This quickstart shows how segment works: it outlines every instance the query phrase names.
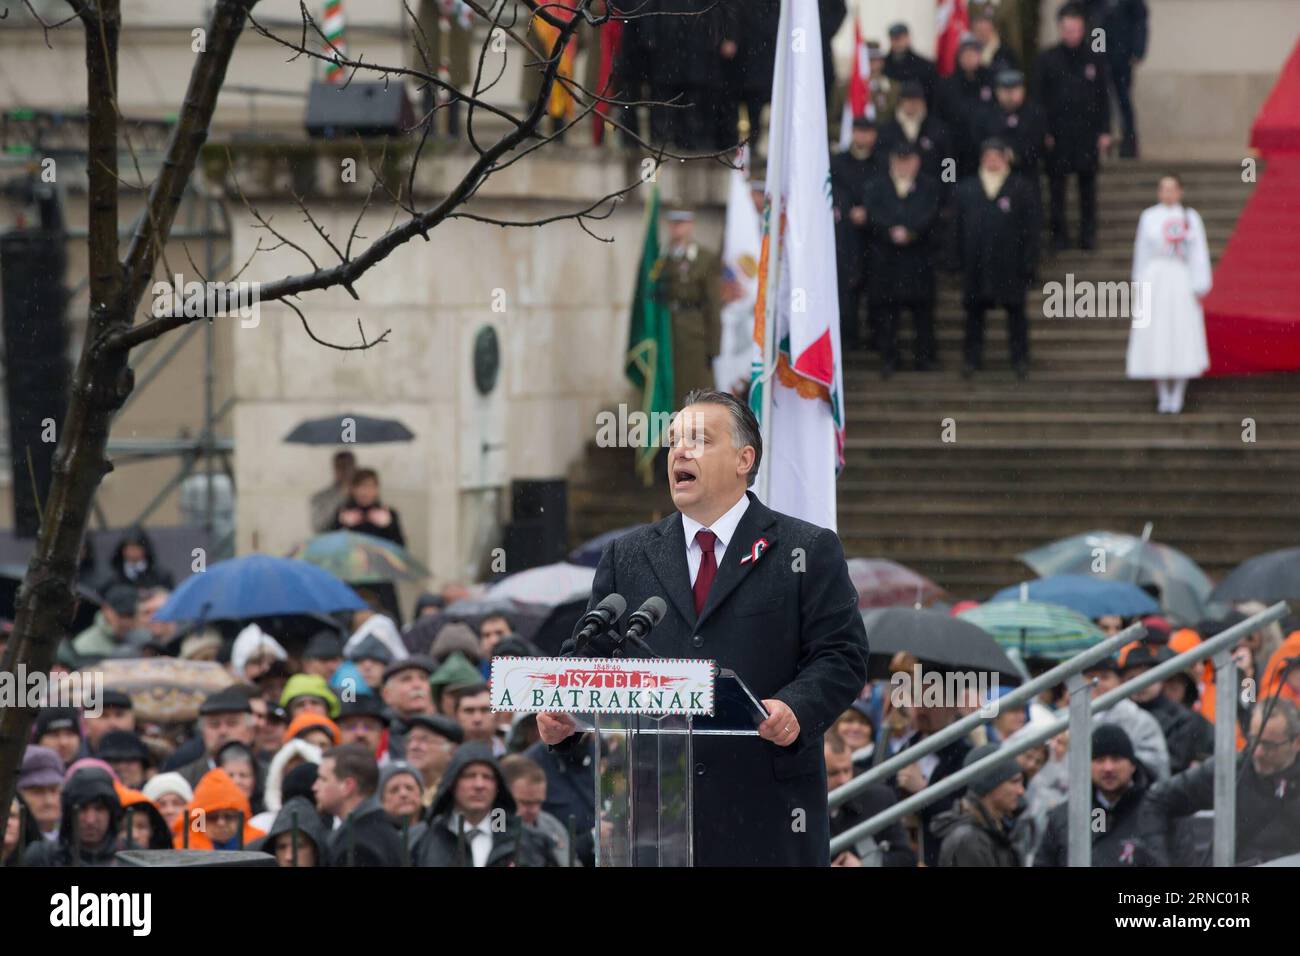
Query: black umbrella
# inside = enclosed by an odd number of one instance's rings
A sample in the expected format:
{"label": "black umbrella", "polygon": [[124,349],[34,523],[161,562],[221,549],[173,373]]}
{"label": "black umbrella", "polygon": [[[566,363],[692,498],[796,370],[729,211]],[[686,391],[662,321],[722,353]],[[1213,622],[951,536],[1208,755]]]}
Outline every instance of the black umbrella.
{"label": "black umbrella", "polygon": [[578,621],[584,616],[589,597],[583,596],[555,606],[533,635],[532,642],[545,654],[554,656],[559,654],[562,643],[572,636]]}
{"label": "black umbrella", "polygon": [[283,441],[287,443],[296,443],[312,445],[337,445],[346,443],[369,444],[412,440],[416,436],[399,420],[377,418],[351,413],[341,413],[333,416],[305,421],[296,426]]}
{"label": "black umbrella", "polygon": [[862,614],[867,630],[873,676],[884,676],[890,658],[897,652],[909,652],[922,662],[944,670],[967,670],[997,672],[1020,682],[1023,678],[1021,670],[989,633],[971,623],[934,610],[903,608],[865,609]]}
{"label": "black umbrella", "polygon": [[1259,601],[1265,603],[1300,599],[1300,548],[1289,548],[1258,555],[1243,562],[1218,584],[1210,594],[1209,601],[1217,603],[1231,603],[1241,601]]}
{"label": "black umbrella", "polygon": [[[27,566],[20,564],[0,564],[0,619],[13,621],[16,614],[17,593],[27,571]],[[77,602],[73,620],[70,626],[70,635],[75,636],[83,630],[91,626],[103,599],[96,591],[82,584],[77,584],[76,589]]]}

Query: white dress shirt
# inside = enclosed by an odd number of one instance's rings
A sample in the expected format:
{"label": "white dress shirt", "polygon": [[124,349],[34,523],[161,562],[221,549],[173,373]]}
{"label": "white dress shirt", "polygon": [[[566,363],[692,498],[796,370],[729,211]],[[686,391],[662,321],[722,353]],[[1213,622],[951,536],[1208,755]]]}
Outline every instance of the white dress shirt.
{"label": "white dress shirt", "polygon": [[[485,867],[493,845],[493,837],[491,827],[491,813],[482,818],[477,825],[465,826],[464,837],[471,854],[473,866],[477,868]],[[459,837],[463,820],[459,813],[452,812],[448,822],[448,828]]]}
{"label": "white dress shirt", "polygon": [[[707,528],[716,535],[714,550],[716,567],[721,568],[726,550],[749,503],[747,492],[726,512]],[[683,513],[682,517],[687,557],[689,578],[693,587],[702,559],[702,550],[695,539],[698,531],[707,527]]]}

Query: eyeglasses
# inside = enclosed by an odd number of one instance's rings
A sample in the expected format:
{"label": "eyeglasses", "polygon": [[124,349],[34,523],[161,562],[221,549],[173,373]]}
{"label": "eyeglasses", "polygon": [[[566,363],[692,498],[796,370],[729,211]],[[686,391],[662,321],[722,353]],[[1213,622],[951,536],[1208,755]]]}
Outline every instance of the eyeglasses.
{"label": "eyeglasses", "polygon": [[1251,736],[1248,741],[1251,746],[1259,750],[1270,752],[1275,752],[1283,749],[1293,743],[1296,738],[1295,736],[1291,736],[1279,741],[1272,741],[1264,739],[1258,736]]}

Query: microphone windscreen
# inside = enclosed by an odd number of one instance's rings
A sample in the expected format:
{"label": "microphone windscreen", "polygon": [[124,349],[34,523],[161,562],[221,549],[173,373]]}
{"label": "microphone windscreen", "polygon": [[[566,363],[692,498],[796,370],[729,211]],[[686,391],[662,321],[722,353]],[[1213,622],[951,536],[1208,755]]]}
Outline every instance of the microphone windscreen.
{"label": "microphone windscreen", "polygon": [[657,625],[662,619],[666,613],[667,609],[665,601],[661,598],[657,596],[652,596],[643,603],[641,610],[647,614],[651,619],[653,625]]}
{"label": "microphone windscreen", "polygon": [[626,600],[620,595],[616,593],[612,593],[607,596],[598,604],[597,609],[603,609],[609,611],[611,615],[611,621],[616,621],[623,615],[626,609]]}

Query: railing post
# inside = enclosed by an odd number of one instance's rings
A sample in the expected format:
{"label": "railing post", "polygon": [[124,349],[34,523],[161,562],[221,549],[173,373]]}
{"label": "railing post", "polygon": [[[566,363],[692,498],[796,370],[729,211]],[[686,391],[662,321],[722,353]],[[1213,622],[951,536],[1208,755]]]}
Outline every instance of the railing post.
{"label": "railing post", "polygon": [[1068,679],[1067,688],[1069,693],[1068,796],[1068,865],[1072,867],[1091,867],[1091,844],[1090,813],[1092,804],[1091,795],[1091,682],[1080,673],[1075,673]]}
{"label": "railing post", "polygon": [[1229,646],[1225,646],[1212,657],[1215,669],[1216,697],[1214,793],[1214,820],[1213,865],[1217,867],[1230,867],[1235,863],[1236,783],[1236,743],[1238,682],[1236,661]]}

